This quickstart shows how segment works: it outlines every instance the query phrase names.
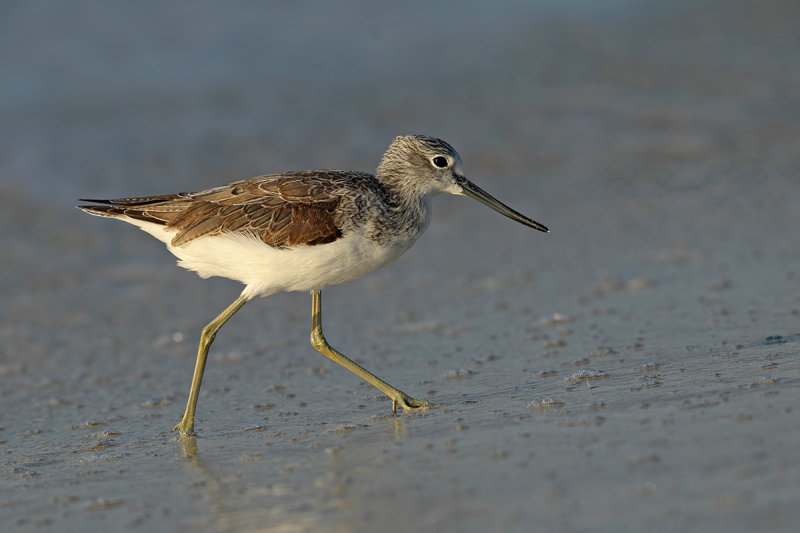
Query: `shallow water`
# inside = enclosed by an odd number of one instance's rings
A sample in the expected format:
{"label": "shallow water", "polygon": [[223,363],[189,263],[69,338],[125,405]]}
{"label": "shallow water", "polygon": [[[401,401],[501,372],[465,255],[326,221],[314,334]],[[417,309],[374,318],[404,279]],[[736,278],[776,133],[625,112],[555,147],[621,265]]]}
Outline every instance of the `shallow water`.
{"label": "shallow water", "polygon": [[[794,531],[799,487],[797,403],[800,393],[800,255],[797,244],[800,151],[800,55],[794,2],[614,2],[599,10],[587,2],[471,4],[382,8],[359,4],[267,7],[141,3],[124,7],[86,1],[67,4],[18,3],[0,16],[0,57],[5,75],[0,88],[0,231],[3,237],[0,316],[0,520],[8,532],[105,530],[286,531],[446,530],[461,531]],[[553,229],[547,236],[524,228],[464,198],[438,198],[430,230],[401,260],[363,279],[325,290],[325,333],[332,344],[410,394],[443,404],[437,409],[394,417],[386,400],[308,346],[310,297],[284,293],[250,303],[220,332],[211,352],[198,410],[198,438],[180,443],[169,431],[183,412],[199,329],[237,296],[240,288],[227,280],[202,280],[178,268],[160,244],[135,228],[86,216],[73,208],[76,197],[124,196],[199,189],[260,173],[300,168],[373,168],[392,136],[406,132],[442,136],[460,151],[469,177],[494,195]]]}

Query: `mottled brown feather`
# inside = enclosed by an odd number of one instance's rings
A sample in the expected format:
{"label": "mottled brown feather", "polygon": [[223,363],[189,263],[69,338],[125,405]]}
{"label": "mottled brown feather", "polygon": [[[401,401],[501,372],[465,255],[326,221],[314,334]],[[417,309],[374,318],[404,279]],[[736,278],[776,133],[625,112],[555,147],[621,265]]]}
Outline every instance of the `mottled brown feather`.
{"label": "mottled brown feather", "polygon": [[79,206],[87,211],[108,216],[127,216],[134,219],[160,224],[177,231],[170,244],[180,246],[202,236],[226,233],[240,233],[254,236],[269,245],[282,248],[303,244],[315,245],[333,242],[342,236],[342,229],[336,218],[336,211],[344,193],[354,180],[372,178],[369,174],[335,171],[302,171],[284,174],[258,177],[199,192],[108,200],[86,200],[104,204],[97,206]]}

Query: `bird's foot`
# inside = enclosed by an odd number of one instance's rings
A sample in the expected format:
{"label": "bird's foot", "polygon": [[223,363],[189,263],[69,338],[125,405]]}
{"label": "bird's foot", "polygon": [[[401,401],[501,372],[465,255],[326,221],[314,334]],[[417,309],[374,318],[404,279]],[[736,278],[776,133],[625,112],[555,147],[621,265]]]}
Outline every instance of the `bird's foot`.
{"label": "bird's foot", "polygon": [[398,398],[392,398],[392,412],[396,414],[398,405],[403,408],[404,412],[412,411],[427,408],[434,408],[440,405],[423,400],[419,400],[404,394],[403,394]]}
{"label": "bird's foot", "polygon": [[185,417],[172,429],[172,433],[179,430],[179,438],[183,439],[189,437],[195,436],[194,429],[194,420],[188,419]]}

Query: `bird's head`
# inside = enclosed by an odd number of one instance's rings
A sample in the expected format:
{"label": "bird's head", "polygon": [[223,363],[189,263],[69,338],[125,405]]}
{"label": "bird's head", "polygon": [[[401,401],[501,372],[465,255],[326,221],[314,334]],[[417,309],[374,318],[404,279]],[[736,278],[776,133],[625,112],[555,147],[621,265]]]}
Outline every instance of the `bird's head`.
{"label": "bird's head", "polygon": [[502,203],[466,178],[460,156],[448,143],[440,139],[419,135],[397,136],[386,151],[378,168],[377,175],[383,182],[412,194],[423,196],[445,193],[468,196],[484,204],[515,221],[544,232],[549,232],[547,227],[526,217]]}

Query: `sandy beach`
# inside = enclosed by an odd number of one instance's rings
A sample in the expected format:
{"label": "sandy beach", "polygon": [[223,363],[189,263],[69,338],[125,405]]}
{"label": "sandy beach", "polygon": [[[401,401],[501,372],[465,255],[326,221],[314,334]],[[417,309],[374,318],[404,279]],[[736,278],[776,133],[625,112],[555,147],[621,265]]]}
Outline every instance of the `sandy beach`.
{"label": "sandy beach", "polygon": [[[139,2],[121,5],[82,0],[67,3],[11,2],[0,13],[0,232],[3,244],[0,277],[0,519],[6,533],[107,531],[294,532],[316,531],[795,532],[800,485],[800,61],[800,8],[795,1],[646,1],[369,4],[360,2],[291,4]],[[250,302],[222,329],[212,348],[197,412],[197,438],[180,441],[170,430],[183,413],[201,328],[236,297],[242,288],[232,280],[203,279],[179,268],[161,243],[130,225],[88,216],[74,208],[79,197],[116,197],[198,190],[261,174],[307,168],[373,170],[394,136],[411,132],[444,138],[460,152],[469,178],[507,204],[551,228],[550,235],[527,229],[464,197],[436,197],[431,227],[410,251],[382,271],[324,290],[326,335],[331,344],[407,393],[442,405],[436,409],[393,415],[387,399],[309,346],[310,296],[289,292]]]}

